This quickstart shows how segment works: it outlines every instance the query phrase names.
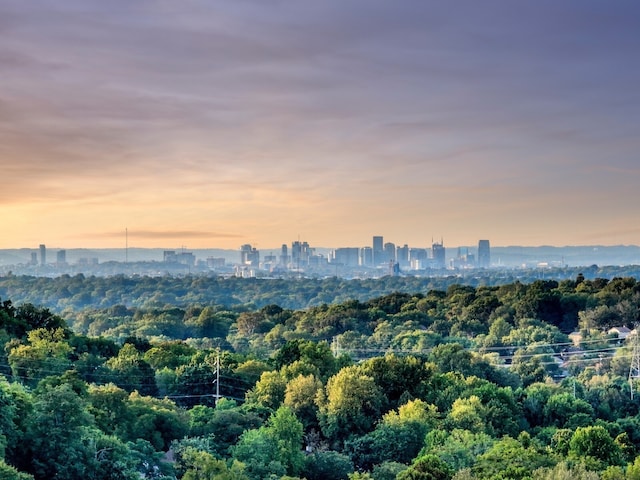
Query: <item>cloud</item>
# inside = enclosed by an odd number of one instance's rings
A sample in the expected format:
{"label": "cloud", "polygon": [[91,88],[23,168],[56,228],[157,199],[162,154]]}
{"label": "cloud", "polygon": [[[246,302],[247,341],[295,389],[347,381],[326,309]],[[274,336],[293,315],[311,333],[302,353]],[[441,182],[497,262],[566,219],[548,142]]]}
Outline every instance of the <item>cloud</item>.
{"label": "cloud", "polygon": [[135,239],[152,240],[175,239],[183,239],[187,240],[192,239],[226,239],[241,238],[241,236],[233,233],[196,231],[163,231],[141,230],[127,230],[129,231],[109,232],[104,232],[96,234],[91,233],[85,235],[88,237],[112,238],[117,237],[121,238],[126,235],[130,238]]}

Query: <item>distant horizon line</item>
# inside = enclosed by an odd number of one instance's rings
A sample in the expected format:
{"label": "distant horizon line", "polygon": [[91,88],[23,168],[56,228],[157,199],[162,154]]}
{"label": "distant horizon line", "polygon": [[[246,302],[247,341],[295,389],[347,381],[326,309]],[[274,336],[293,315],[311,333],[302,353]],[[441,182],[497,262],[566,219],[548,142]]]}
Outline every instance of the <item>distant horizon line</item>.
{"label": "distant horizon line", "polygon": [[[183,250],[187,251],[206,250],[216,250],[239,251],[241,247],[234,248],[216,247],[198,247],[194,248],[182,247],[150,247],[146,246],[106,247],[69,247],[49,246],[43,244],[47,249],[64,250],[169,250]],[[640,248],[640,244],[580,244],[558,245],[547,244],[537,245],[494,245],[490,243],[490,248],[617,248]],[[40,245],[33,247],[10,247],[0,248],[1,251],[17,250],[39,250]],[[311,248],[327,250],[331,250],[341,248],[361,248],[367,245],[361,246],[343,246],[337,247],[311,246]],[[445,248],[468,248],[473,247],[477,248],[477,243],[448,246],[444,245]],[[279,246],[260,248],[255,248],[258,250],[277,250],[281,248],[283,244]],[[409,248],[430,248],[432,247],[414,246]],[[394,244],[401,247],[406,245]]]}

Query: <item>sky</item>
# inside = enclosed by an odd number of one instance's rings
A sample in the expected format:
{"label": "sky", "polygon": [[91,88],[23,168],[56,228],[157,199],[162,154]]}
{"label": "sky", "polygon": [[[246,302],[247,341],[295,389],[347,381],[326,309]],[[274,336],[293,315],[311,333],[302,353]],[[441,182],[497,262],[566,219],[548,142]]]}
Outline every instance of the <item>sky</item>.
{"label": "sky", "polygon": [[422,0],[219,0],[0,0],[0,248],[79,247],[236,248],[245,243],[268,249],[300,239],[316,247],[365,246],[374,234],[396,244],[424,247],[439,239],[447,246],[475,245],[479,239],[489,239],[492,245],[640,245],[640,2],[633,0],[440,1]]}

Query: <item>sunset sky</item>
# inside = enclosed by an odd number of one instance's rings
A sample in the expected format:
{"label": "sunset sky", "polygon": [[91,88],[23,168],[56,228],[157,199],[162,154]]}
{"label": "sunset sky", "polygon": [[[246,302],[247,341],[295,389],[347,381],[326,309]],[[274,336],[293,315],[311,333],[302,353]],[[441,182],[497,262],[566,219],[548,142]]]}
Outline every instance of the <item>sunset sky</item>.
{"label": "sunset sky", "polygon": [[432,238],[444,240],[445,246],[472,245],[484,237],[494,245],[640,245],[640,2],[633,0],[440,1],[410,0],[254,0],[0,0],[0,248],[37,247],[123,247],[126,228],[130,247],[236,248],[245,243],[269,249],[300,238],[317,247],[370,245],[373,234],[400,245],[429,246]]}

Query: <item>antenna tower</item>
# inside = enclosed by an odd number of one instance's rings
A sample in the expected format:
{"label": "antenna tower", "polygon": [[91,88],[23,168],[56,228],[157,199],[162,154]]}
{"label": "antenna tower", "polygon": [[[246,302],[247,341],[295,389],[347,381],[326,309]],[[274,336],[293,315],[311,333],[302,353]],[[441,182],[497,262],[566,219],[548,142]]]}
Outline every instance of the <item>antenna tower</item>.
{"label": "antenna tower", "polygon": [[636,326],[632,335],[633,349],[628,381],[630,389],[630,394],[632,401],[634,398],[634,388],[638,388],[634,383],[640,382],[640,340]]}

